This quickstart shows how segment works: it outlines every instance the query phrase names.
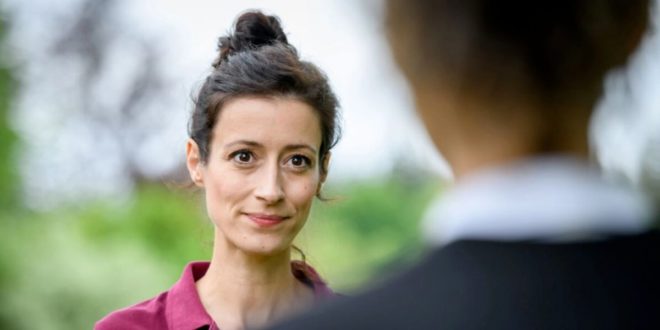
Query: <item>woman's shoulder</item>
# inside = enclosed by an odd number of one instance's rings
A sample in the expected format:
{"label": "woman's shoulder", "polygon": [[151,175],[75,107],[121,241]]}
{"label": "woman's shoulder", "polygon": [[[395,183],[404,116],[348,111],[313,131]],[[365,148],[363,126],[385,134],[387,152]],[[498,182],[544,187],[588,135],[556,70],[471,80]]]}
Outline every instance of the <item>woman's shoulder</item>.
{"label": "woman's shoulder", "polygon": [[156,329],[167,328],[167,322],[165,310],[167,298],[169,292],[164,292],[155,297],[141,302],[134,305],[117,310],[107,315],[95,324],[94,329],[97,330],[123,329]]}
{"label": "woman's shoulder", "polygon": [[114,329],[165,329],[169,328],[178,329],[192,329],[211,324],[212,320],[205,311],[196,290],[195,282],[205,274],[209,266],[209,262],[191,262],[185,267],[179,280],[168,290],[155,297],[111,313],[95,324],[95,329],[99,330]]}

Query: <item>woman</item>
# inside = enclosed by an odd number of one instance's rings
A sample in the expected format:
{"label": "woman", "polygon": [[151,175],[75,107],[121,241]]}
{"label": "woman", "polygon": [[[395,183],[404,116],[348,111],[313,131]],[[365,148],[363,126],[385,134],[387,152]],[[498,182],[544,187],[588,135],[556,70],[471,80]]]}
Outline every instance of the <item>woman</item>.
{"label": "woman", "polygon": [[536,0],[386,0],[388,38],[395,58],[410,83],[420,116],[436,146],[452,167],[456,183],[446,189],[429,214],[426,233],[436,247],[423,261],[388,284],[274,329],[627,329],[660,329],[660,233],[652,227],[658,216],[646,199],[633,189],[607,182],[591,159],[588,136],[589,118],[602,93],[603,81],[609,71],[625,66],[646,30],[651,3],[647,0]]}
{"label": "woman", "polygon": [[215,227],[213,254],[211,262],[191,263],[186,267],[180,280],[168,291],[152,299],[110,314],[96,325],[96,329],[196,329],[200,327],[230,329],[255,328],[306,309],[316,302],[334,295],[312,268],[303,262],[291,262],[292,242],[307,220],[314,196],[318,196],[327,174],[331,150],[338,140],[337,110],[338,104],[325,76],[315,65],[300,60],[294,47],[289,44],[277,18],[253,11],[242,14],[236,21],[233,34],[220,38],[218,58],[213,63],[213,70],[200,90],[191,120],[190,137],[186,147],[187,167],[193,183],[204,189],[207,211]]}

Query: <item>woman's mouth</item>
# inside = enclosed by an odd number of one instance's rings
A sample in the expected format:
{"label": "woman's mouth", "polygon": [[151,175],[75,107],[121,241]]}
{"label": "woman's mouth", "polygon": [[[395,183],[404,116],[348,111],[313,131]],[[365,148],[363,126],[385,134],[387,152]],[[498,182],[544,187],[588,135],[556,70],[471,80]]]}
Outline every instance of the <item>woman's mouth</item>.
{"label": "woman's mouth", "polygon": [[247,217],[253,222],[257,224],[258,226],[263,227],[271,227],[277,225],[281,223],[285,220],[289,218],[288,216],[283,216],[271,214],[250,213],[246,213]]}

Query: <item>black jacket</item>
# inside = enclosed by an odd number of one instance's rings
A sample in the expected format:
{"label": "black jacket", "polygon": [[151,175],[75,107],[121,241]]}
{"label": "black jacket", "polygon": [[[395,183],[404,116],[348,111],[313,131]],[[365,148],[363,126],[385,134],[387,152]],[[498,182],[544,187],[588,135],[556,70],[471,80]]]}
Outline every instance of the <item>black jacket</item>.
{"label": "black jacket", "polygon": [[299,318],[281,324],[272,329],[536,329],[660,329],[660,234],[656,231],[639,235],[625,236],[599,241],[564,244],[544,244],[528,242],[458,241],[433,252],[419,264],[387,284],[363,294],[324,305]]}

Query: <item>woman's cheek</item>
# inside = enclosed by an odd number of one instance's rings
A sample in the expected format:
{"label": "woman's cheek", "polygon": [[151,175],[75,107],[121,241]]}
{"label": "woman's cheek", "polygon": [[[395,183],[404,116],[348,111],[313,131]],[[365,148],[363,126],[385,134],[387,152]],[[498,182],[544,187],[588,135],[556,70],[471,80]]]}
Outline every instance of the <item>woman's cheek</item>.
{"label": "woman's cheek", "polygon": [[226,219],[231,217],[233,209],[237,206],[239,198],[237,196],[241,195],[247,187],[245,178],[232,174],[226,175],[221,171],[217,171],[211,176],[211,180],[207,181],[206,194],[207,209],[212,220],[217,224],[222,219]]}
{"label": "woman's cheek", "polygon": [[308,178],[305,180],[301,180],[298,185],[293,188],[291,199],[297,204],[299,208],[304,207],[308,207],[312,202],[317,190],[318,180],[313,178]]}

